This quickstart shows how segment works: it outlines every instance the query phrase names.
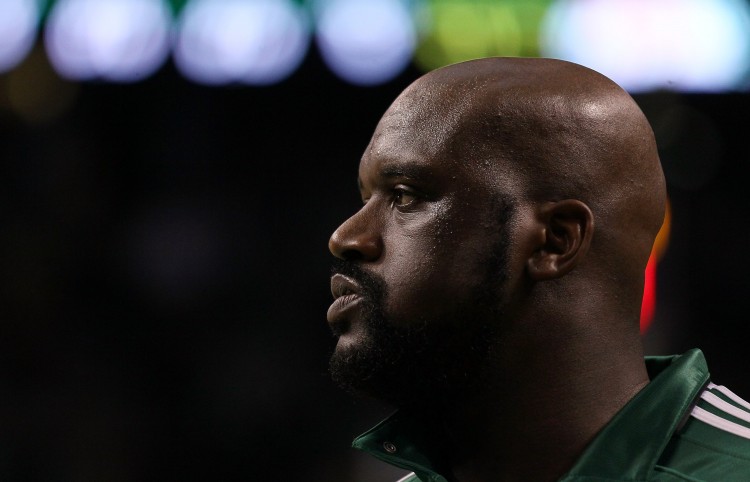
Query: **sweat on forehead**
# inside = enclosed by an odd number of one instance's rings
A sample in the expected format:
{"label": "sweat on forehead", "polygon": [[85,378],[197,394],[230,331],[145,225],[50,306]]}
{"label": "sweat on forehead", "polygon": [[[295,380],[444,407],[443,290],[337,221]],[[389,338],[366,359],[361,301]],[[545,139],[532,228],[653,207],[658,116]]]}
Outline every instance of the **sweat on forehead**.
{"label": "sweat on forehead", "polygon": [[538,201],[572,198],[587,203],[599,221],[637,220],[631,226],[621,222],[623,228],[643,229],[646,240],[662,224],[665,195],[664,179],[651,126],[632,97],[610,79],[588,68],[561,60],[537,58],[507,58],[498,57],[466,61],[431,71],[415,81],[394,101],[379,123],[369,148],[370,153],[382,158],[412,158],[444,163],[459,162],[481,171],[483,176],[495,175],[498,183],[522,197]]}
{"label": "sweat on forehead", "polygon": [[[408,144],[426,155],[446,154],[470,159],[490,154],[494,159],[526,164],[531,170],[550,163],[555,171],[597,169],[604,162],[608,162],[607,172],[620,175],[635,165],[606,157],[607,151],[649,149],[652,133],[647,121],[631,97],[610,79],[588,68],[562,60],[533,58],[485,58],[451,65],[429,72],[410,85],[394,102],[383,117],[373,138],[373,148],[377,148],[380,136],[408,137]],[[634,157],[643,157],[648,153],[639,153]]]}

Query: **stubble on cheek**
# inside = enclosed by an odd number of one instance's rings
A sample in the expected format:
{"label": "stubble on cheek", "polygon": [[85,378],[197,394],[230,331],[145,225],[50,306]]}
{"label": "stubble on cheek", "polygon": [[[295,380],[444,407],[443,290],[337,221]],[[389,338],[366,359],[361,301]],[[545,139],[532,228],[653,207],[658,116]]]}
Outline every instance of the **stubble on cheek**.
{"label": "stubble on cheek", "polygon": [[[381,276],[389,281],[387,291],[383,280],[363,272],[355,263],[340,261],[346,273],[364,286],[362,304],[355,322],[357,326],[350,339],[344,342],[340,339],[330,363],[331,376],[344,389],[355,394],[365,394],[401,406],[417,403],[430,403],[476,390],[482,382],[481,371],[491,353],[496,334],[490,319],[500,315],[498,304],[506,271],[507,246],[503,234],[495,230],[493,236],[484,236],[484,246],[462,246],[462,242],[446,223],[443,228],[429,232],[435,235],[420,239],[405,235],[400,241],[411,245]],[[419,254],[417,241],[428,241]]]}

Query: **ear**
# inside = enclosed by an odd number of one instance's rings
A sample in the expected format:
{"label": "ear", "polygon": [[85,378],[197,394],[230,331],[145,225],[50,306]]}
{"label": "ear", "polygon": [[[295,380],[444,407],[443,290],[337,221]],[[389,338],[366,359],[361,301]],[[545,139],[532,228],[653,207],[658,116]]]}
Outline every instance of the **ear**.
{"label": "ear", "polygon": [[541,229],[539,240],[541,241],[526,263],[530,277],[537,282],[561,277],[568,273],[585,258],[591,243],[594,226],[593,214],[586,204],[578,200],[569,199],[560,201],[547,203],[541,206],[538,212],[538,219]]}

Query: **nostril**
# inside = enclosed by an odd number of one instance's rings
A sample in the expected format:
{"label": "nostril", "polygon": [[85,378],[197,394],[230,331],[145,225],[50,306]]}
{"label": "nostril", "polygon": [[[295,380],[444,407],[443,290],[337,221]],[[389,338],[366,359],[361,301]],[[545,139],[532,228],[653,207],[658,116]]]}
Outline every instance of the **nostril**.
{"label": "nostril", "polygon": [[349,249],[345,251],[344,252],[344,258],[348,261],[361,261],[364,259],[364,255],[359,251],[355,249]]}
{"label": "nostril", "polygon": [[355,249],[346,249],[341,254],[342,258],[348,261],[360,261],[364,258],[363,254],[359,251]]}

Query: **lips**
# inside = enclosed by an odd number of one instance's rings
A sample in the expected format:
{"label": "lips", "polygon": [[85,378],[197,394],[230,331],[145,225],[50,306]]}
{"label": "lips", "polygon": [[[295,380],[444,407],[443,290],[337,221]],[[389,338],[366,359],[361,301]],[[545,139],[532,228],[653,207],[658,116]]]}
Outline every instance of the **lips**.
{"label": "lips", "polygon": [[[334,274],[331,279],[331,290],[334,300],[327,312],[327,319],[330,325],[338,325],[347,320],[351,314],[350,312],[358,305],[362,298],[361,294],[362,290],[359,284],[354,280],[342,274]],[[342,327],[338,327],[336,331],[340,331]]]}

